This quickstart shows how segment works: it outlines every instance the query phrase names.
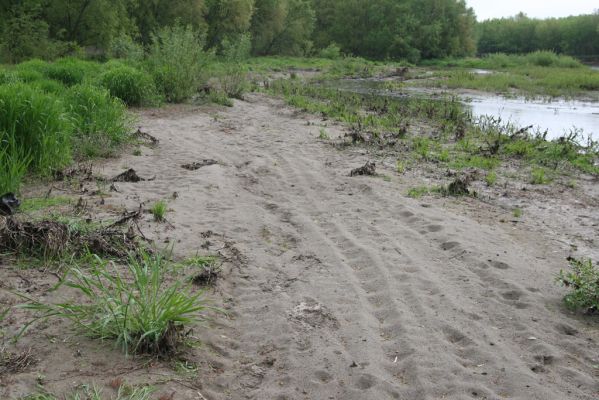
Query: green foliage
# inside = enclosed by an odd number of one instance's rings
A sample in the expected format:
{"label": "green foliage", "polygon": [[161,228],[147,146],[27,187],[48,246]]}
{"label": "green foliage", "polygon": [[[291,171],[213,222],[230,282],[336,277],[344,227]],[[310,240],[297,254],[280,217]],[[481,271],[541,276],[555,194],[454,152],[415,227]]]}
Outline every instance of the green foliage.
{"label": "green foliage", "polygon": [[110,58],[127,60],[135,63],[140,62],[144,59],[144,50],[141,45],[133,40],[131,36],[125,33],[123,33],[111,39],[108,55],[109,53]]}
{"label": "green foliage", "polygon": [[337,44],[333,43],[332,43],[327,46],[327,47],[320,50],[319,55],[322,58],[330,59],[334,60],[339,59],[342,57],[341,49]]}
{"label": "green foliage", "polygon": [[168,209],[168,205],[166,201],[162,200],[155,203],[150,210],[156,221],[161,222],[165,221],[165,216]]}
{"label": "green foliage", "polygon": [[96,64],[73,58],[64,58],[48,65],[46,69],[46,75],[48,78],[56,80],[67,86],[69,86],[82,83],[87,74],[91,74],[93,70],[97,70]]}
{"label": "green foliage", "polygon": [[74,266],[61,284],[73,289],[78,296],[60,303],[46,303],[23,294],[18,295],[27,301],[21,307],[37,313],[34,319],[23,328],[22,334],[34,322],[51,318],[60,318],[72,321],[76,329],[93,338],[113,341],[125,352],[160,354],[167,354],[175,350],[183,338],[182,326],[203,320],[201,313],[205,307],[200,293],[193,293],[190,287],[182,281],[167,283],[166,274],[170,269],[163,255],[142,252],[139,256],[131,255],[125,271],[120,270],[117,266],[96,256],[91,257],[91,266],[85,270]]}
{"label": "green foliage", "polygon": [[20,207],[21,211],[28,213],[34,212],[54,207],[71,203],[71,198],[63,196],[54,196],[56,197],[32,198],[28,198],[23,200]]}
{"label": "green foliage", "polygon": [[522,214],[522,209],[519,208],[515,208],[513,211],[513,216],[516,218],[521,218]]}
{"label": "green foliage", "polygon": [[327,132],[324,128],[320,128],[319,133],[319,139],[324,140],[329,140],[330,138],[330,137]]}
{"label": "green foliage", "polygon": [[546,171],[545,169],[536,167],[532,169],[530,183],[536,185],[542,185],[551,182],[551,178],[547,177]]}
{"label": "green foliage", "polygon": [[[2,147],[4,152],[3,156],[0,162],[5,168],[9,160],[20,160],[32,171],[44,174],[50,173],[53,169],[62,167],[70,161],[70,138],[72,130],[72,126],[61,102],[53,95],[41,92],[25,84],[17,83],[0,86],[0,142],[7,145]],[[0,174],[4,174],[4,167]]]}
{"label": "green foliage", "polygon": [[496,172],[492,171],[491,171],[486,174],[485,179],[487,186],[491,187],[495,185],[497,181],[497,176]]}
{"label": "green foliage", "polygon": [[108,90],[89,85],[76,85],[66,91],[64,98],[74,124],[74,149],[78,158],[103,156],[103,157],[111,155],[113,151],[130,137],[131,127],[131,120],[122,101],[111,96]]}
{"label": "green foliage", "polygon": [[599,268],[593,264],[590,259],[584,260],[570,259],[571,271],[560,271],[556,281],[571,290],[564,298],[565,304],[570,308],[576,310],[582,309],[586,312],[595,312],[599,310]]}
{"label": "green foliage", "polygon": [[[597,28],[599,24],[599,14],[593,14],[541,20],[528,18],[523,13],[511,18],[494,19],[482,22],[477,27],[479,37],[478,44],[478,51],[483,54],[502,52],[518,54],[527,53],[539,50],[545,50],[577,56],[599,55],[599,32]],[[547,57],[542,56],[537,59],[542,64],[551,61]]]}
{"label": "green foliage", "polygon": [[148,65],[159,90],[169,102],[180,102],[189,98],[197,91],[201,77],[201,72],[207,61],[207,57],[202,48],[204,39],[196,33],[191,26],[176,25],[172,27],[165,27],[152,36],[152,43],[148,57]]}
{"label": "green foliage", "polygon": [[111,95],[120,99],[126,104],[132,106],[147,106],[157,104],[157,99],[156,88],[150,75],[133,67],[125,66],[117,66],[106,71],[99,75],[99,81],[100,85],[109,90]]}

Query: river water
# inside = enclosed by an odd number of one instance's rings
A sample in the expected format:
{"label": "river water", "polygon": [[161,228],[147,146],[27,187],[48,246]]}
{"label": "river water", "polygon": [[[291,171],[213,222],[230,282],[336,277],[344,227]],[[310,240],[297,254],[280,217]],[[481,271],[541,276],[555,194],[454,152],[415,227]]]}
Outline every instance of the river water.
{"label": "river water", "polygon": [[[599,102],[571,100],[532,101],[524,98],[510,98],[489,94],[464,95],[460,94],[458,97],[466,107],[470,108],[474,117],[487,116],[501,117],[503,121],[512,123],[520,127],[532,126],[542,132],[548,131],[547,139],[555,139],[576,130],[585,138],[591,136],[599,139]],[[358,93],[385,96],[397,98],[422,97],[428,97],[432,100],[438,99],[438,96],[433,97],[429,90],[414,88],[399,91],[387,90],[381,81],[365,79],[339,81],[335,86],[342,90],[346,90]]]}

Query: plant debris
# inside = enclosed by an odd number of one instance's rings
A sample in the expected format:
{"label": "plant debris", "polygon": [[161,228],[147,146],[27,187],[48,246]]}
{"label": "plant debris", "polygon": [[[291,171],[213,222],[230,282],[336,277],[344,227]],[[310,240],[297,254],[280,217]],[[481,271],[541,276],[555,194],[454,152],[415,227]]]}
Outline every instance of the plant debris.
{"label": "plant debris", "polygon": [[68,253],[80,255],[88,251],[98,254],[119,258],[124,258],[130,253],[137,250],[138,246],[137,236],[131,228],[127,232],[111,227],[90,230],[73,227],[63,222],[46,220],[42,221],[21,221],[15,217],[0,217],[0,252],[8,252],[18,254],[41,256],[46,259],[60,256]]}
{"label": "plant debris", "polygon": [[141,178],[133,168],[131,168],[126,171],[116,176],[112,179],[112,182],[129,182],[136,183],[141,181],[145,181],[146,179]]}
{"label": "plant debris", "polygon": [[14,214],[20,205],[20,201],[16,197],[14,193],[6,193],[0,197],[0,215],[8,216]]}
{"label": "plant debris", "polygon": [[31,348],[26,350],[19,353],[8,352],[4,349],[0,350],[0,376],[10,373],[19,373],[24,371],[30,366],[34,365],[38,362],[33,356]]}
{"label": "plant debris", "polygon": [[220,275],[221,271],[220,266],[204,266],[201,272],[193,277],[192,282],[197,285],[203,287],[211,286],[215,285]]}
{"label": "plant debris", "polygon": [[376,164],[373,162],[368,161],[364,166],[354,169],[350,172],[350,176],[354,176],[365,175],[372,176],[376,175]]}
{"label": "plant debris", "polygon": [[93,172],[93,163],[82,163],[75,166],[69,167],[62,170],[58,170],[53,172],[53,176],[56,181],[62,181],[71,179],[78,178],[83,181],[90,181],[94,179]]}
{"label": "plant debris", "polygon": [[447,190],[447,194],[453,196],[465,196],[470,194],[469,188],[470,180],[466,177],[458,177],[452,182],[448,185]]}
{"label": "plant debris", "polygon": [[154,146],[159,144],[159,139],[158,139],[152,135],[149,134],[140,130],[142,129],[140,128],[135,132],[135,136],[139,138],[149,140],[152,146],[153,145]]}
{"label": "plant debris", "polygon": [[211,159],[205,159],[199,162],[195,162],[182,165],[182,168],[186,169],[191,171],[199,169],[203,167],[217,164],[219,163],[215,160]]}

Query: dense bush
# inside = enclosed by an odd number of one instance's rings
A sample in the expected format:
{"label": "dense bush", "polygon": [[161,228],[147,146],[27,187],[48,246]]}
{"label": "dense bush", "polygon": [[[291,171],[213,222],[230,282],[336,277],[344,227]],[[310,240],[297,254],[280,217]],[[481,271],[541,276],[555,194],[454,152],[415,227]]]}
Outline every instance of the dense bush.
{"label": "dense bush", "polygon": [[107,156],[112,154],[116,147],[128,139],[131,129],[131,121],[127,114],[126,108],[122,101],[111,96],[108,90],[85,84],[71,87],[65,94],[65,101],[74,125],[74,150],[78,158],[87,157]]}
{"label": "dense bush", "polygon": [[148,65],[158,89],[168,102],[179,102],[189,98],[197,91],[201,76],[202,68],[206,62],[206,56],[202,48],[203,40],[190,26],[184,27],[180,25],[172,27],[166,27],[152,36],[152,43],[148,58]]}
{"label": "dense bush", "polygon": [[127,66],[119,66],[114,68],[109,69],[100,75],[99,79],[100,85],[109,90],[110,94],[120,99],[128,105],[133,106],[145,106],[157,103],[156,89],[152,77],[148,74],[135,68]]}
{"label": "dense bush", "polygon": [[21,82],[0,86],[0,141],[3,145],[0,155],[0,188],[16,190],[21,179],[26,170],[45,174],[68,163],[71,157],[70,146],[71,124],[62,104],[54,95],[42,92]]}
{"label": "dense bush", "polygon": [[324,58],[331,59],[333,60],[340,59],[342,55],[340,47],[338,46],[334,43],[319,51],[319,57]]}

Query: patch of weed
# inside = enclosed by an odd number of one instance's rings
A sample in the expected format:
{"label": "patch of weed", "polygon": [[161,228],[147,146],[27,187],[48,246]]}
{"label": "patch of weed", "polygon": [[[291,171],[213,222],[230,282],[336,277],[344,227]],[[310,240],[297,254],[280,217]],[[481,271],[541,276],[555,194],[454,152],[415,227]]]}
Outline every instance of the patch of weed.
{"label": "patch of weed", "polygon": [[158,222],[163,222],[168,209],[168,204],[165,200],[160,200],[153,205],[150,211],[154,217],[154,219]]}
{"label": "patch of weed", "polygon": [[171,270],[164,256],[160,254],[150,254],[143,251],[136,255],[131,253],[124,272],[112,262],[104,260],[97,256],[92,256],[89,268],[72,267],[61,284],[75,290],[79,296],[59,303],[47,303],[18,292],[18,295],[26,301],[20,307],[37,313],[34,319],[25,325],[20,334],[24,333],[34,322],[51,318],[60,318],[72,321],[76,329],[88,336],[102,340],[112,341],[126,353],[131,352],[157,354],[171,354],[184,339],[184,325],[204,320],[202,313],[206,308],[200,292],[193,293],[189,285],[180,280],[167,284],[166,274]]}

